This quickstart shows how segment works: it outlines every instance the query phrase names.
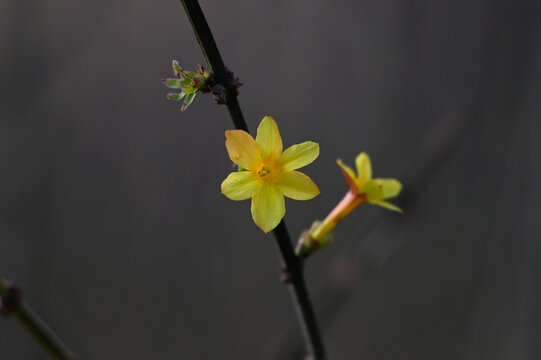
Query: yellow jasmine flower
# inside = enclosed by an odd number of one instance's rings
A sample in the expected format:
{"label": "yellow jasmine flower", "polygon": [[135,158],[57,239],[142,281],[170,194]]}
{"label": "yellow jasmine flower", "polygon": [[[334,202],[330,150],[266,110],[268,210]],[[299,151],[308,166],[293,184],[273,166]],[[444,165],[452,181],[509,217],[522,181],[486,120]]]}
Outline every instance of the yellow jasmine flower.
{"label": "yellow jasmine flower", "polygon": [[362,152],[356,158],[357,176],[352,168],[346,165],[339,159],[337,161],[349,186],[349,191],[340,202],[323,221],[315,221],[310,230],[303,233],[296,249],[298,255],[307,256],[317,249],[329,243],[332,238],[331,232],[338,224],[343,219],[358,206],[365,202],[381,206],[387,209],[403,213],[401,209],[393,204],[384,200],[396,197],[402,189],[402,185],[398,180],[389,178],[372,178],[372,169],[370,159],[366,153]]}
{"label": "yellow jasmine flower", "polygon": [[370,158],[364,151],[357,156],[356,160],[357,176],[353,170],[338,159],[337,163],[342,170],[347,182],[350,187],[350,192],[368,202],[394,211],[403,212],[400,208],[384,200],[385,199],[396,197],[400,193],[402,186],[398,180],[394,179],[384,179],[382,178],[372,179],[372,170]]}
{"label": "yellow jasmine flower", "polygon": [[291,146],[282,153],[283,146],[278,127],[273,118],[265,116],[257,129],[256,139],[243,130],[229,130],[225,132],[227,152],[232,161],[239,166],[239,171],[230,174],[221,184],[222,193],[232,200],[244,200],[252,198],[251,211],[254,222],[266,233],[275,228],[285,215],[285,205],[284,196],[297,200],[310,200],[320,193],[319,189],[309,177],[295,170],[313,162],[319,156],[319,144],[310,141]]}

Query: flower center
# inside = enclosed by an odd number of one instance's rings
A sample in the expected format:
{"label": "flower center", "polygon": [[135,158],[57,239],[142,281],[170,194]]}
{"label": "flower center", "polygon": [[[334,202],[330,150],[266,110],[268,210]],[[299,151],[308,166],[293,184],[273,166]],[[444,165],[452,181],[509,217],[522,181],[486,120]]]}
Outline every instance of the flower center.
{"label": "flower center", "polygon": [[257,173],[259,177],[264,177],[270,174],[271,172],[271,170],[266,166],[262,166],[261,168]]}

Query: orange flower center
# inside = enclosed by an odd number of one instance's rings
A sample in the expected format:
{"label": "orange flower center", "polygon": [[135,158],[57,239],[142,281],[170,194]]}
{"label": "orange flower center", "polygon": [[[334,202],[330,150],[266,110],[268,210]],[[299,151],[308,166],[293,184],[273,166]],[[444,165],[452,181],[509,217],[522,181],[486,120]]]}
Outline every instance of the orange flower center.
{"label": "orange flower center", "polygon": [[274,159],[267,159],[261,163],[257,168],[259,169],[255,173],[257,174],[259,181],[272,182],[276,181],[281,171],[280,167],[276,163]]}
{"label": "orange flower center", "polygon": [[264,177],[270,174],[271,172],[271,171],[267,166],[263,166],[257,171],[257,175],[260,177]]}

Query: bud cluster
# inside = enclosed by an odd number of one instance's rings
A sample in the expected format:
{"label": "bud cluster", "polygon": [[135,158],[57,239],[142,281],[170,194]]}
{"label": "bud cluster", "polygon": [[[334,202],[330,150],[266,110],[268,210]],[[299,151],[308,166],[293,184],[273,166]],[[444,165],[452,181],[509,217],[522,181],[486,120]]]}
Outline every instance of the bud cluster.
{"label": "bud cluster", "polygon": [[[181,111],[185,111],[192,102],[198,92],[205,93],[211,93],[218,104],[226,104],[226,90],[224,86],[216,82],[212,74],[204,67],[200,64],[197,72],[193,72],[182,69],[177,61],[173,59],[172,66],[176,78],[163,79],[162,82],[168,87],[174,89],[181,89],[181,93],[168,93],[167,98],[172,101],[178,102],[184,99],[181,109]],[[232,72],[228,70],[226,72],[228,84],[235,89],[243,85],[238,78],[236,78]]]}

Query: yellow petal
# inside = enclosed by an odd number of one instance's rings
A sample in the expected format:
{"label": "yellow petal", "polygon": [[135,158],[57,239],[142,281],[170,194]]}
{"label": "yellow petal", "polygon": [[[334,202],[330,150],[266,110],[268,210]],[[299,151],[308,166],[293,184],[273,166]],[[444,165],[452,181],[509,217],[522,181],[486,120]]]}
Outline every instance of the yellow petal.
{"label": "yellow petal", "polygon": [[221,186],[221,190],[223,194],[227,197],[232,200],[245,200],[251,198],[258,189],[259,187],[259,183],[256,179],[256,174],[249,171],[233,172],[222,182]]}
{"label": "yellow petal", "polygon": [[289,171],[298,169],[307,165],[314,161],[319,155],[319,144],[309,141],[297,144],[290,147],[283,152],[279,159],[279,162],[282,166],[283,171]]}
{"label": "yellow petal", "polygon": [[337,163],[342,170],[344,176],[349,187],[353,194],[357,194],[358,193],[358,189],[356,177],[354,172],[350,167],[343,163],[341,159],[337,159]]}
{"label": "yellow petal", "polygon": [[368,155],[364,151],[356,157],[356,165],[358,178],[357,179],[357,183],[359,186],[363,184],[368,180],[372,179],[372,169],[370,159]]}
{"label": "yellow petal", "polygon": [[396,211],[402,213],[403,213],[403,210],[395,205],[393,204],[382,200],[378,201],[371,201],[369,200],[370,203],[376,205],[383,207],[389,210]]}
{"label": "yellow petal", "polygon": [[382,188],[383,192],[383,197],[384,199],[389,198],[396,197],[400,192],[402,188],[402,185],[398,180],[394,179],[387,179],[380,178],[372,180],[375,182]]}
{"label": "yellow petal", "polygon": [[257,135],[255,140],[261,152],[262,158],[266,159],[270,157],[277,159],[282,152],[283,147],[282,143],[282,139],[280,135],[278,127],[276,123],[272,117],[265,116],[259,125],[257,131]]}
{"label": "yellow petal", "polygon": [[289,171],[281,174],[277,182],[278,190],[286,196],[293,199],[298,200],[308,200],[313,198],[319,194],[320,192],[318,188],[314,182],[306,175],[297,171]]}
{"label": "yellow petal", "polygon": [[384,199],[384,193],[382,188],[378,183],[373,180],[369,180],[359,187],[359,192],[362,194],[366,194],[367,196],[367,201],[372,202],[376,201],[380,201]]}
{"label": "yellow petal", "polygon": [[229,130],[225,132],[226,140],[226,147],[231,160],[243,168],[256,171],[258,166],[261,162],[261,154],[255,141],[250,134],[242,130]]}
{"label": "yellow petal", "polygon": [[266,233],[275,228],[281,221],[285,214],[285,202],[284,197],[280,191],[276,188],[275,184],[264,183],[260,188],[260,190],[255,193],[252,199],[251,211],[254,222]]}

